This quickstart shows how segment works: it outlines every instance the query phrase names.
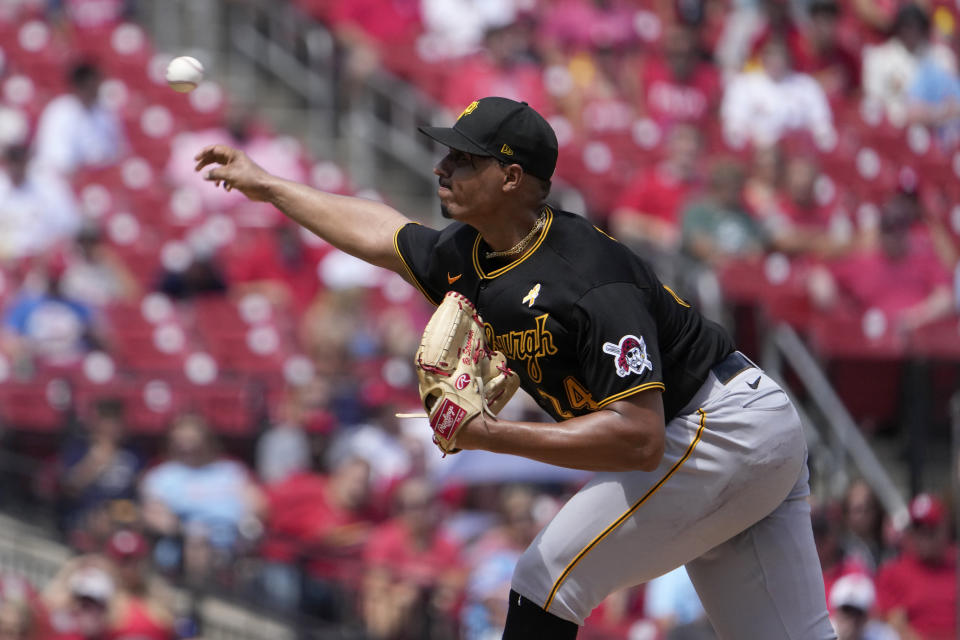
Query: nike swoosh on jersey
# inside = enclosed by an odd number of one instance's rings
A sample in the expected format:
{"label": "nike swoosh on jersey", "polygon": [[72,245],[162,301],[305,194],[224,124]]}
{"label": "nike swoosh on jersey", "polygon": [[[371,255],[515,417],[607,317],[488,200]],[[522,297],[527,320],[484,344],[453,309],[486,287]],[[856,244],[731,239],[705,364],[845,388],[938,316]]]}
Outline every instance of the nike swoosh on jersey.
{"label": "nike swoosh on jersey", "polygon": [[753,389],[757,389],[762,376],[758,376],[758,377],[755,381],[751,382],[746,383]]}
{"label": "nike swoosh on jersey", "polygon": [[455,276],[451,276],[448,271],[447,277],[448,281],[448,284],[452,284],[454,283],[462,277],[462,273]]}

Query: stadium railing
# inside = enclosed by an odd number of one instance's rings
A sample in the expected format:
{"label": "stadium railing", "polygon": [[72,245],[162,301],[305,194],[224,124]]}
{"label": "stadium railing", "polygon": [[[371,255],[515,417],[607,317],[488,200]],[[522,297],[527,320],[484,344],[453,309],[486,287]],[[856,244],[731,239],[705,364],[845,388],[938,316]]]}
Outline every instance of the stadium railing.
{"label": "stadium railing", "polygon": [[[788,325],[780,324],[771,329],[764,339],[762,365],[766,372],[788,389],[787,372],[796,373],[789,380],[797,380],[806,392],[805,400],[816,409],[820,419],[816,423],[806,420],[806,424],[821,424],[827,429],[817,440],[827,445],[817,448],[831,452],[825,459],[837,465],[834,474],[844,474],[848,460],[875,492],[896,528],[903,529],[909,522],[907,503],[901,491],[881,463],[813,355],[796,331]],[[847,478],[841,477],[832,484],[836,490],[842,490]]]}

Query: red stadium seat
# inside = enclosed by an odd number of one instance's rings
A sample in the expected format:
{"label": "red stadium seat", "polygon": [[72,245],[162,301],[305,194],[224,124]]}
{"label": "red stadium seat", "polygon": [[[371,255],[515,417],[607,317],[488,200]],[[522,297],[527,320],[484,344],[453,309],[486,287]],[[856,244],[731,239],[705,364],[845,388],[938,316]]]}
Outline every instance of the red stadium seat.
{"label": "red stadium seat", "polygon": [[781,295],[776,295],[767,300],[765,304],[765,309],[770,319],[786,323],[800,330],[805,330],[810,326],[818,312],[812,305],[808,295],[804,292],[785,292]]}
{"label": "red stadium seat", "polygon": [[960,319],[952,317],[920,329],[910,336],[910,352],[935,360],[960,361]]}
{"label": "red stadium seat", "polygon": [[82,418],[89,418],[96,402],[105,398],[118,399],[123,405],[123,418],[126,429],[132,434],[141,435],[159,435],[165,433],[173,419],[182,411],[184,404],[183,392],[178,392],[177,387],[164,378],[132,377],[106,385],[83,384],[78,386],[76,393],[76,404],[78,415]]}
{"label": "red stadium seat", "polygon": [[122,247],[114,247],[124,264],[133,274],[141,285],[148,288],[153,286],[161,270],[160,259],[158,252],[147,247],[143,247],[138,245]]}
{"label": "red stadium seat", "polygon": [[157,435],[164,434],[178,414],[182,411],[184,404],[184,398],[164,379],[156,378],[142,381],[126,396],[126,412],[125,416],[128,427],[134,433]]}
{"label": "red stadium seat", "polygon": [[129,334],[146,334],[152,332],[153,324],[145,317],[140,304],[116,303],[103,309],[103,314],[107,323],[112,331]]}
{"label": "red stadium seat", "polygon": [[172,324],[166,324],[152,329],[144,333],[137,331],[114,331],[112,337],[116,345],[116,354],[122,368],[145,374],[172,374],[181,375],[186,357],[189,340],[182,328]]}
{"label": "red stadium seat", "polygon": [[771,285],[763,274],[763,265],[761,261],[755,260],[736,260],[725,264],[720,270],[718,275],[725,298],[731,301],[753,303],[768,297]]}
{"label": "red stadium seat", "polygon": [[206,343],[211,353],[221,364],[224,371],[256,376],[281,376],[285,360],[291,351],[290,346],[286,344],[278,330],[271,326],[262,326],[249,329],[242,333],[231,333],[207,334]]}
{"label": "red stadium seat", "polygon": [[[832,316],[816,316],[811,324],[811,341],[816,350],[826,361],[827,372],[835,389],[854,418],[866,425],[889,422],[895,418],[900,400],[898,390],[901,384],[902,362],[906,347],[905,340],[888,326],[881,327],[882,322],[874,319],[874,323],[861,317]],[[864,326],[872,324],[876,335],[868,338],[864,332]]]}
{"label": "red stadium seat", "polygon": [[236,381],[215,381],[206,385],[189,385],[184,388],[184,403],[187,408],[197,412],[203,416],[215,431],[223,435],[241,437],[254,435],[256,429],[259,425],[264,413],[263,398],[248,383]]}
{"label": "red stadium seat", "polygon": [[[819,353],[825,357],[838,359],[851,358],[866,360],[897,360],[904,354],[907,346],[905,339],[892,328],[883,316],[870,312],[861,317],[833,314],[816,316],[811,323],[812,342]],[[870,337],[865,333],[870,330]]]}
{"label": "red stadium seat", "polygon": [[206,341],[216,340],[216,336],[228,334],[241,335],[247,330],[248,326],[241,316],[236,304],[229,298],[213,296],[208,296],[194,301],[193,310],[194,325],[198,334]]}
{"label": "red stadium seat", "polygon": [[45,20],[30,20],[21,24],[9,40],[4,39],[4,50],[9,59],[10,66],[29,76],[38,82],[44,83],[48,77],[53,84],[62,85],[69,52],[60,44],[53,28]]}
{"label": "red stadium seat", "polygon": [[66,379],[58,377],[25,382],[9,381],[0,384],[0,418],[5,426],[18,430],[37,432],[58,432],[65,426],[72,397],[72,391],[70,385]]}

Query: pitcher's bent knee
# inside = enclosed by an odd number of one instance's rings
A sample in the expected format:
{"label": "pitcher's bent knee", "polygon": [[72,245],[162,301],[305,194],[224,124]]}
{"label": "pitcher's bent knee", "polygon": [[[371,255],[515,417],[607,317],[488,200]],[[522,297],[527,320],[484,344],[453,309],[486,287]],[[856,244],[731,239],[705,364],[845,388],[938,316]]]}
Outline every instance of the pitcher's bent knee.
{"label": "pitcher's bent knee", "polygon": [[590,613],[593,607],[583,602],[583,598],[577,596],[575,584],[569,575],[564,575],[564,571],[569,563],[569,559],[565,560],[555,557],[547,557],[535,541],[521,556],[515,569],[512,581],[512,587],[515,591],[555,616],[582,626],[584,620]]}

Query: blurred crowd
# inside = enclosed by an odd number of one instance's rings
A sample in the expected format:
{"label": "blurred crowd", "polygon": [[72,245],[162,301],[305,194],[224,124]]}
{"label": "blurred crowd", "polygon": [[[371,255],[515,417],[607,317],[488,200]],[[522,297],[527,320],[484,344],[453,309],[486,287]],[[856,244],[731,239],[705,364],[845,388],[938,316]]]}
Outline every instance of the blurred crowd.
{"label": "blurred crowd", "polygon": [[955,313],[960,226],[957,156],[960,127],[960,78],[957,71],[958,8],[951,2],[839,2],[832,0],[583,0],[411,1],[404,2],[297,0],[303,9],[328,24],[347,51],[347,69],[358,78],[383,66],[415,84],[455,114],[478,96],[498,95],[525,100],[548,116],[562,144],[556,182],[579,190],[588,214],[622,241],[637,244],[649,253],[684,254],[722,273],[733,263],[747,263],[763,275],[750,293],[754,301],[775,303],[788,319],[801,324],[810,313],[834,313],[843,321],[873,311],[867,338],[889,333],[904,338]]}
{"label": "blurred crowd", "polygon": [[[557,132],[560,149],[553,196],[650,259],[663,279],[697,302],[707,316],[734,325],[740,347],[760,353],[767,328],[784,322],[794,328],[822,361],[854,419],[868,431],[895,432],[912,428],[908,416],[943,433],[949,396],[960,383],[954,363],[960,360],[960,77],[957,64],[960,11],[954,1],[934,0],[876,2],[823,0],[439,0],[379,1],[297,0],[295,4],[329,28],[343,52],[346,105],[363,80],[384,69],[414,85],[447,109],[446,123],[480,95],[500,95],[526,101],[545,114]],[[922,455],[912,454],[914,479],[921,474]]]}
{"label": "blurred crowd", "polygon": [[[11,573],[0,572],[0,637],[4,640],[124,640],[204,637],[195,611],[176,598],[171,584],[194,594],[216,594],[253,603],[256,609],[314,628],[353,629],[362,638],[390,640],[498,639],[504,621],[512,571],[521,552],[580,483],[558,475],[531,475],[515,482],[488,477],[497,467],[487,466],[482,475],[444,476],[423,429],[404,428],[394,416],[396,404],[380,399],[371,403],[365,421],[335,427],[336,417],[305,413],[301,399],[289,398],[281,415],[258,439],[250,463],[227,451],[202,417],[188,413],[176,418],[159,453],[147,459],[143,441],[126,432],[116,402],[101,402],[93,420],[79,428],[77,438],[64,443],[49,468],[63,533],[77,553],[41,591]],[[957,620],[957,558],[950,509],[940,496],[924,493],[910,501],[908,526],[898,531],[867,484],[857,479],[838,501],[812,500],[813,526],[831,615],[841,640],[955,639]],[[710,639],[714,637],[687,574],[682,568],[643,585],[613,594],[589,618],[581,635],[588,639]]]}
{"label": "blurred crowd", "polygon": [[[440,460],[422,420],[395,417],[419,405],[409,360],[431,309],[401,280],[350,258],[287,222],[273,209],[211,187],[192,171],[192,156],[207,143],[232,143],[274,173],[330,191],[379,198],[355,187],[337,164],[315,157],[208,82],[187,96],[168,91],[161,74],[165,64],[122,0],[0,0],[0,453],[30,459],[29,474],[0,463],[0,505],[39,498],[55,506],[57,530],[78,554],[48,586],[0,572],[0,640],[186,638],[204,633],[168,585],[237,597],[311,625],[325,622],[381,639],[498,638],[515,559],[583,478],[478,462],[470,473],[470,453]],[[822,349],[863,349],[889,338],[894,357],[904,345],[960,360],[956,310],[960,223],[960,81],[957,74],[958,7],[948,2],[591,0],[299,0],[298,4],[333,30],[344,53],[346,103],[353,84],[382,67],[417,85],[454,113],[484,94],[522,98],[549,115],[562,145],[555,188],[583,196],[584,214],[661,265],[682,256],[691,265],[675,274],[715,273],[728,300],[752,304],[805,330]],[[948,507],[936,495],[920,494],[910,503],[910,526],[897,532],[864,482],[854,482],[840,503],[817,501],[812,512],[830,608],[842,640],[955,638],[957,605],[955,536]],[[590,617],[583,638],[711,638],[687,574],[680,570],[611,597]],[[537,420],[536,408],[519,399],[506,410]],[[878,405],[876,378],[870,379],[870,403]]]}

